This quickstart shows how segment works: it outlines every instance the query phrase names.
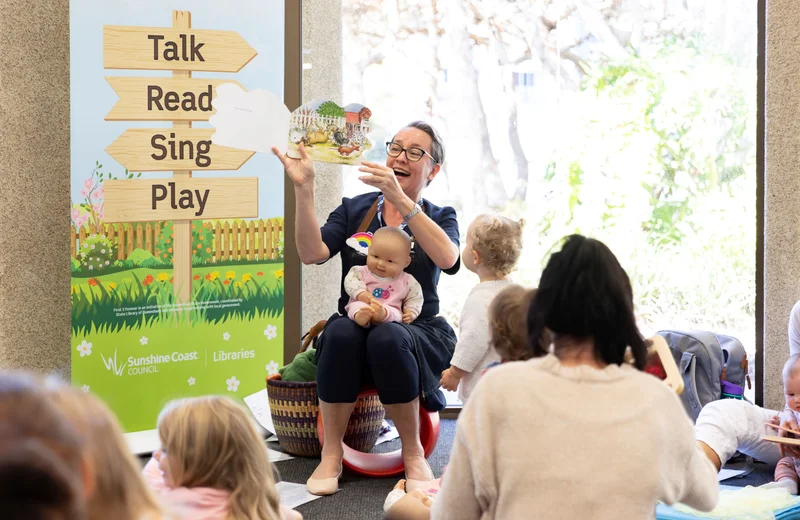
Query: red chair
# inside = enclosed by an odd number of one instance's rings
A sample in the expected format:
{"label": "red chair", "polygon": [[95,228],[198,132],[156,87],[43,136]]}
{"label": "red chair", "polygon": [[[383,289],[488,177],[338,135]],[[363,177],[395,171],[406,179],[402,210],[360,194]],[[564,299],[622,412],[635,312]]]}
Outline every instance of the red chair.
{"label": "red chair", "polygon": [[[358,473],[374,477],[388,477],[403,474],[404,470],[404,464],[400,450],[386,453],[364,453],[353,449],[343,444],[344,453],[343,465]],[[439,412],[429,412],[420,406],[420,438],[426,459],[432,454],[438,441],[440,430]],[[317,429],[320,445],[324,445],[324,430],[321,409],[317,421]],[[358,396],[377,395],[377,391],[373,388],[361,391]]]}

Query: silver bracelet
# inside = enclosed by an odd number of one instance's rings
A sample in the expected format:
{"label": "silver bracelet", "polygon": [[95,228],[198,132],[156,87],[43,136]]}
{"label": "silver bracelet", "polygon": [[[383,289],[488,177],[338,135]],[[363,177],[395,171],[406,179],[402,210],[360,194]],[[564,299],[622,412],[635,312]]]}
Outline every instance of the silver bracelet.
{"label": "silver bracelet", "polygon": [[403,221],[407,223],[412,218],[419,213],[423,211],[422,210],[421,206],[417,203],[415,203],[414,207],[410,213],[403,217]]}

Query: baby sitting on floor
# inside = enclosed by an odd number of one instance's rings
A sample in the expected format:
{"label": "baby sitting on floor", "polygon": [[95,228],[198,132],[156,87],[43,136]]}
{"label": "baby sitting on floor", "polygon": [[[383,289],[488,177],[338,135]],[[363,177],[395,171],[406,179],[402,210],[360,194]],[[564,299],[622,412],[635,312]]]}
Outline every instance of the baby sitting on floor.
{"label": "baby sitting on floor", "polygon": [[[795,421],[800,422],[800,354],[793,354],[784,366],[782,374],[784,385],[786,410],[791,412],[795,417]],[[775,481],[760,487],[767,488],[783,488],[793,495],[797,495],[800,481],[800,459],[789,456],[785,456],[777,463],[774,475]]]}
{"label": "baby sitting on floor", "polygon": [[395,227],[382,227],[375,232],[368,250],[367,262],[366,266],[353,266],[344,280],[344,289],[350,297],[350,301],[345,308],[349,318],[363,327],[386,322],[412,323],[421,311],[423,303],[422,289],[414,277],[403,270],[411,263],[411,239],[404,231]]}

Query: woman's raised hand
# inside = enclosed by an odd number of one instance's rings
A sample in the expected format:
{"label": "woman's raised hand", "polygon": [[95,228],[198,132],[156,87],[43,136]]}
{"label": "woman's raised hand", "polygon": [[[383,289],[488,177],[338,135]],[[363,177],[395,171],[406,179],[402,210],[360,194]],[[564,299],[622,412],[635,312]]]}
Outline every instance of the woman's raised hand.
{"label": "woman's raised hand", "polygon": [[272,151],[282,163],[287,174],[296,187],[302,187],[311,184],[313,185],[315,174],[314,160],[306,153],[303,143],[299,143],[298,149],[301,159],[296,159],[281,153],[277,147],[273,146]]}
{"label": "woman's raised hand", "polygon": [[359,171],[366,174],[359,176],[359,180],[368,185],[377,188],[382,192],[387,201],[395,205],[399,203],[405,195],[399,183],[393,170],[387,166],[382,164],[372,162],[362,161]]}

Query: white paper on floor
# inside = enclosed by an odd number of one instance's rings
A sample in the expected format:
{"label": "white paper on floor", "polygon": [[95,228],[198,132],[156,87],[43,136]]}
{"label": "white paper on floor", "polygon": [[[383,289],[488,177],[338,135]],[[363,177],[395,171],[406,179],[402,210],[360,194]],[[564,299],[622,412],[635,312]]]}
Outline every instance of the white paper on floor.
{"label": "white paper on floor", "polygon": [[721,469],[718,475],[718,483],[731,478],[737,477],[745,473],[745,470]]}
{"label": "white paper on floor", "polygon": [[278,436],[273,434],[273,435],[266,439],[266,442],[279,442],[279,438],[277,437]]}
{"label": "white paper on floor", "polygon": [[376,445],[379,445],[383,443],[388,442],[399,437],[399,434],[396,428],[392,427],[389,431],[379,436],[376,442]]}
{"label": "white paper on floor", "polygon": [[275,428],[273,423],[266,389],[262,389],[262,390],[251,395],[244,397],[244,401],[258,423],[270,433],[275,433]]}
{"label": "white paper on floor", "polygon": [[307,490],[305,484],[300,484],[288,482],[280,482],[275,485],[279,494],[281,504],[289,508],[294,509],[299,506],[323,497],[310,494]]}
{"label": "white paper on floor", "polygon": [[268,454],[270,462],[276,462],[290,460],[294,458],[293,456],[280,452],[268,448]]}

